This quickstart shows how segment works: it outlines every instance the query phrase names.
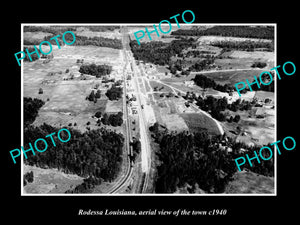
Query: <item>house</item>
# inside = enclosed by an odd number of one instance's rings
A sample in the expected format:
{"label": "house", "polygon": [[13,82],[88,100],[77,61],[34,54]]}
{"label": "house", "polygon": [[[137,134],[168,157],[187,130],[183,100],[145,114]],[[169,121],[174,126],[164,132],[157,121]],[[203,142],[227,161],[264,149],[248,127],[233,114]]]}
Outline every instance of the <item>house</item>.
{"label": "house", "polygon": [[184,81],[183,84],[188,87],[193,87],[194,85],[194,81]]}

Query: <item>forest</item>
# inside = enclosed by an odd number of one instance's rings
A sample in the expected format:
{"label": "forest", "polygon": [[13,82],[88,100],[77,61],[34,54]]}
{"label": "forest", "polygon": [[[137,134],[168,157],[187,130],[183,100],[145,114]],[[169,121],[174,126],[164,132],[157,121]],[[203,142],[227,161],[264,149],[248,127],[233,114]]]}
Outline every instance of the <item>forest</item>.
{"label": "forest", "polygon": [[[234,159],[238,157],[243,156],[247,153],[251,156],[251,152],[255,150],[258,152],[261,146],[256,146],[250,147],[242,143],[236,142],[232,139],[225,136],[210,136],[205,131],[194,133],[190,133],[186,131],[181,133],[164,131],[157,128],[161,125],[155,124],[150,129],[153,135],[154,139],[159,145],[159,149],[156,153],[160,161],[157,171],[157,176],[155,184],[155,193],[174,193],[178,187],[182,187],[187,183],[192,186],[190,192],[195,192],[196,183],[203,190],[208,193],[220,193],[224,192],[226,185],[233,179],[233,175],[237,170]],[[254,162],[253,168],[245,164],[245,166],[248,170],[267,176],[274,176],[274,163],[272,159],[268,161],[264,161],[259,164]],[[226,147],[232,148],[232,153],[220,148],[220,144],[226,142]],[[243,153],[239,150],[242,148],[247,150]]]}
{"label": "forest", "polygon": [[[41,168],[56,168],[66,173],[72,173],[80,176],[85,177],[84,182],[73,189],[66,192],[69,193],[84,193],[91,192],[94,186],[101,183],[101,181],[112,181],[116,176],[120,169],[122,161],[122,156],[124,139],[122,134],[119,134],[112,131],[101,128],[96,130],[92,130],[81,133],[77,130],[70,128],[68,128],[71,134],[71,139],[69,142],[65,143],[59,141],[56,136],[52,136],[56,145],[56,147],[50,144],[45,152],[42,153],[36,152],[36,155],[32,155],[26,159],[24,158],[25,164],[37,166]],[[31,125],[34,121],[40,108],[45,103],[41,100],[36,98],[33,99],[24,97],[24,144],[25,142],[24,149],[29,149],[28,143],[34,143],[36,139],[46,136],[54,132],[57,133],[59,129],[47,124],[36,126]],[[116,117],[112,118],[110,122],[113,124],[118,123],[122,120],[122,116],[119,112]],[[32,174],[25,176],[31,181]]]}
{"label": "forest", "polygon": [[[71,134],[71,139],[68,143],[63,143],[58,140],[56,136],[52,136],[56,144],[56,148],[52,145],[48,144],[48,150],[42,153],[37,153],[25,159],[25,163],[32,166],[37,166],[41,168],[56,168],[63,172],[77,174],[78,176],[87,177],[91,176],[106,181],[112,181],[116,176],[119,171],[122,161],[122,151],[124,139],[122,135],[106,129],[102,128],[96,130],[92,130],[81,133],[73,128],[68,128]],[[25,128],[24,133],[25,150],[29,148],[28,143],[34,143],[36,139],[43,137],[54,132],[58,132],[59,129],[45,123],[38,127],[30,125]]]}
{"label": "forest", "polygon": [[41,100],[36,98],[32,99],[31,97],[24,97],[23,102],[24,107],[23,109],[24,115],[23,113],[24,119],[24,127],[25,127],[30,124],[33,123],[38,114],[39,109],[45,104],[45,102]]}
{"label": "forest", "polygon": [[216,83],[213,79],[209,78],[206,76],[202,74],[196,74],[194,78],[192,79],[195,83],[198,86],[205,89],[207,88],[211,88],[221,92],[229,92],[234,90],[235,89],[227,84],[223,85],[221,85]]}
{"label": "forest", "polygon": [[253,51],[259,48],[259,49],[263,49],[265,51],[270,51],[270,52],[274,51],[274,43],[272,42],[253,41],[252,41],[221,41],[217,42],[214,42],[210,44],[210,45],[222,48],[223,49],[226,51],[234,50],[249,51]]}
{"label": "forest", "polygon": [[105,75],[109,75],[110,74],[112,70],[112,66],[106,65],[97,65],[93,63],[92,64],[86,65],[81,65],[79,71],[81,73],[96,76],[98,78],[99,78]]}
{"label": "forest", "polygon": [[[91,45],[89,46],[105,47],[117,49],[122,49],[122,44],[121,40],[95,36],[93,37],[89,37],[76,35],[76,40],[73,45],[80,46],[86,46]],[[66,39],[67,42],[71,42],[73,40],[71,35],[69,36],[65,35]],[[68,40],[69,39],[71,40]]]}
{"label": "forest", "polygon": [[180,29],[171,32],[171,35],[193,36],[206,36],[210,35],[223,36],[240,37],[249,38],[270,39],[274,40],[274,27],[272,26],[213,26],[213,27],[205,29],[206,30],[192,29]]}

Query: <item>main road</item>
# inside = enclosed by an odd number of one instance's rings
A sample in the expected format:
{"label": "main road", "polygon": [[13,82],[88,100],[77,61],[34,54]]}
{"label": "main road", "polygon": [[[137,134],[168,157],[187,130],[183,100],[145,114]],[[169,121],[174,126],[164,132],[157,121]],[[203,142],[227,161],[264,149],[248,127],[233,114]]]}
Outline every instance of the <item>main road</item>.
{"label": "main road", "polygon": [[133,58],[129,44],[129,36],[126,27],[122,27],[122,34],[124,47],[127,51],[128,56],[126,54],[127,59],[131,64],[131,68],[134,76],[132,76],[131,81],[133,84],[134,91],[136,95],[137,103],[138,107],[137,108],[139,119],[140,134],[141,150],[141,165],[143,177],[141,187],[141,192],[144,193],[147,191],[151,166],[151,149],[150,142],[148,136],[147,130],[148,126],[147,125],[147,121],[145,117],[145,108],[146,104],[145,97],[142,92],[139,85],[138,81],[138,77],[141,76],[137,69],[134,58]]}
{"label": "main road", "polygon": [[137,78],[138,74],[133,56],[129,54],[130,50],[128,33],[126,27],[121,27],[122,35],[123,52],[125,63],[123,70],[123,110],[123,118],[125,125],[125,129],[126,131],[124,136],[125,142],[125,146],[128,156],[126,159],[126,166],[125,173],[108,191],[110,194],[117,193],[123,188],[125,188],[128,182],[132,175],[132,169],[130,160],[129,156],[131,152],[130,151],[130,143],[131,139],[130,124],[128,120],[128,110],[126,102],[127,89],[126,88],[126,76],[129,63],[131,63],[132,67],[132,72],[136,75],[132,77],[131,82],[133,82],[133,87],[136,94],[138,106],[137,108],[139,119],[141,150],[141,160],[142,176],[141,192],[145,193],[147,190],[151,165],[151,151],[150,142],[148,138],[147,131],[147,122],[145,118],[144,111],[142,105],[145,105],[145,102],[142,96],[141,90],[140,90]]}

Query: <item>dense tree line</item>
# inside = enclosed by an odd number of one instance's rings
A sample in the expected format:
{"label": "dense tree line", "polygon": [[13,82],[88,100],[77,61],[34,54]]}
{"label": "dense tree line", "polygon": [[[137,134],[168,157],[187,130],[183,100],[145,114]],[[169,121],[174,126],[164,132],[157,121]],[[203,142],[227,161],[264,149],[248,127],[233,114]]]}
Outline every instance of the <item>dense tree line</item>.
{"label": "dense tree line", "polygon": [[[122,43],[120,39],[114,39],[102,37],[95,36],[93,37],[89,37],[76,35],[76,40],[73,45],[78,46],[86,46],[91,45],[89,46],[105,47],[117,49],[122,49]],[[64,36],[67,37],[66,40],[68,42],[72,42],[73,38],[71,35],[67,36],[68,35]]]}
{"label": "dense tree line", "polygon": [[[180,132],[182,133],[163,131],[157,128],[161,125],[154,124],[155,128],[151,128],[151,131],[154,135],[155,140],[159,145],[158,157],[161,162],[157,169],[156,190],[157,193],[174,193],[178,187],[182,187],[187,183],[192,186],[192,193],[195,189],[196,183],[203,190],[209,193],[220,193],[224,192],[226,185],[232,178],[237,169],[234,159],[249,153],[249,154],[255,150],[258,152],[261,146],[256,146],[250,147],[243,143],[237,142],[230,138],[225,136],[210,136],[204,131],[198,133]],[[253,168],[249,165],[245,164],[246,168],[254,172],[268,176],[274,176],[274,163],[272,159],[268,161],[264,161],[259,164],[254,162]],[[226,142],[226,147],[230,147],[233,151],[229,152],[221,148],[220,144]],[[241,152],[242,147],[245,151]]]}
{"label": "dense tree line", "polygon": [[68,26],[24,26],[23,29],[24,32],[41,32],[50,33],[54,35],[55,35],[66,32],[67,31],[76,31],[76,28]]}
{"label": "dense tree line", "polygon": [[192,36],[203,36],[212,35],[223,36],[240,37],[251,38],[270,39],[274,39],[274,27],[272,26],[215,26],[204,30],[194,29],[180,29],[171,32],[171,35]]}
{"label": "dense tree line", "polygon": [[[122,161],[122,151],[124,139],[122,135],[106,129],[102,128],[96,130],[92,130],[81,133],[74,129],[68,128],[71,134],[71,139],[67,143],[63,143],[58,140],[57,135],[52,136],[57,147],[52,146],[51,140],[47,137],[48,147],[46,151],[41,153],[36,152],[36,155],[30,155],[25,161],[26,164],[43,168],[56,168],[66,173],[73,173],[83,177],[93,177],[107,181],[112,181],[116,176],[120,168]],[[28,143],[34,143],[36,139],[46,136],[54,132],[58,133],[58,129],[47,124],[43,124],[42,126],[36,127],[30,125],[25,128],[24,133],[24,137],[25,149],[29,149]],[[41,149],[45,146],[37,146]]]}
{"label": "dense tree line", "polygon": [[31,183],[35,180],[34,179],[33,171],[29,172],[27,172],[27,173],[23,175],[23,185],[26,186],[28,182],[29,183]]}
{"label": "dense tree line", "polygon": [[82,65],[80,67],[79,72],[85,74],[96,76],[98,78],[103,76],[108,75],[110,74],[112,70],[112,66],[106,65],[97,65],[93,63],[92,64]]}
{"label": "dense tree line", "polygon": [[[81,36],[74,33],[76,38],[76,41],[71,45],[82,46],[92,46],[105,47],[117,49],[122,49],[122,43],[120,39],[118,39],[114,38],[114,39],[96,36],[92,37]],[[53,45],[57,45],[57,43],[55,39],[50,40],[51,38],[55,36],[59,35],[61,36],[57,38],[57,40],[60,46],[66,45],[65,44],[62,39],[62,37],[65,31],[73,31],[75,30],[71,28],[67,29],[63,28],[59,29],[56,28],[46,27],[45,28],[40,30],[40,28],[38,27],[32,27],[34,28],[29,28],[25,30],[32,32],[35,32],[39,30],[44,32],[48,32],[54,34],[52,35],[48,35],[43,38],[43,40],[37,39],[24,39],[24,45],[38,45],[43,41],[48,41]],[[64,37],[66,42],[70,43],[74,40],[72,35],[67,33]],[[34,31],[29,31],[32,30]]]}
{"label": "dense tree line", "polygon": [[274,51],[274,43],[272,42],[253,41],[217,41],[219,42],[214,42],[210,44],[210,45],[222,48],[226,51],[235,50],[249,51],[253,51],[256,49],[261,48],[265,50],[266,51]]}
{"label": "dense tree line", "polygon": [[123,113],[121,112],[116,113],[118,114],[111,114],[109,115],[105,113],[104,114],[101,119],[102,124],[106,125],[110,125],[115,127],[117,126],[121,126],[123,123]]}
{"label": "dense tree line", "polygon": [[[55,34],[63,33],[67,31],[74,31],[78,30],[76,29],[82,26],[24,26],[23,31],[26,32],[45,32]],[[88,28],[90,31],[95,32],[100,32],[113,31],[120,28],[120,26],[84,26],[84,28]]]}
{"label": "dense tree line", "polygon": [[88,26],[88,28],[90,31],[97,32],[102,32],[113,31],[117,29],[120,29],[120,26]]}
{"label": "dense tree line", "polygon": [[45,104],[45,102],[41,100],[36,98],[32,99],[31,97],[24,97],[23,102],[23,106],[24,106],[23,110],[24,114],[23,113],[24,119],[24,125],[25,127],[30,124],[33,123],[38,114],[39,109]]}
{"label": "dense tree line", "polygon": [[216,83],[213,79],[209,78],[206,76],[202,74],[196,74],[194,78],[192,79],[195,83],[197,85],[202,88],[206,89],[207,88],[211,88],[217,90],[221,92],[229,92],[235,89],[227,84],[223,85],[221,85]]}
{"label": "dense tree line", "polygon": [[109,99],[109,100],[114,101],[112,100],[117,100],[122,97],[123,92],[122,87],[120,87],[115,84],[113,84],[111,88],[107,90],[106,95]]}

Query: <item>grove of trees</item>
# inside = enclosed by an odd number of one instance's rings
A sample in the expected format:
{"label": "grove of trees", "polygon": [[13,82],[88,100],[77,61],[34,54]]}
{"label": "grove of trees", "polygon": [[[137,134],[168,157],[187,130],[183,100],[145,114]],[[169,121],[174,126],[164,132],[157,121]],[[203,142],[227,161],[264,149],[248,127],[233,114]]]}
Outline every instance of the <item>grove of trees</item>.
{"label": "grove of trees", "polygon": [[117,126],[121,126],[123,123],[123,113],[121,112],[116,113],[118,114],[113,114],[107,115],[109,114],[104,113],[101,119],[101,122],[105,125],[110,125],[115,127]]}
{"label": "grove of trees", "polygon": [[[81,133],[73,128],[68,128],[71,134],[71,138],[69,142],[65,143],[60,142],[56,135],[52,136],[56,144],[56,148],[49,142],[47,150],[41,153],[37,152],[26,159],[25,158],[25,163],[32,166],[37,166],[41,168],[56,168],[66,173],[72,173],[84,177],[94,177],[106,181],[112,181],[116,176],[120,168],[122,161],[122,151],[124,139],[122,135],[106,129],[102,128],[96,130],[92,130]],[[24,137],[25,149],[29,148],[28,143],[34,143],[36,139],[47,136],[49,134],[56,132],[57,133],[59,129],[44,123],[44,124],[38,127],[35,127],[31,125],[27,126],[24,131]]]}
{"label": "grove of trees", "polygon": [[[220,193],[224,192],[226,186],[233,178],[233,174],[237,171],[237,167],[235,163],[234,159],[238,157],[243,156],[248,153],[250,157],[255,149],[258,152],[261,146],[256,146],[250,147],[243,143],[237,142],[230,138],[225,136],[210,136],[205,131],[194,133],[184,132],[178,133],[160,129],[158,124],[154,124],[150,129],[153,134],[152,136],[159,145],[159,149],[156,153],[160,162],[157,171],[157,176],[155,184],[155,193],[174,193],[178,187],[183,187],[186,183],[192,186],[191,193],[198,186],[207,193]],[[245,167],[249,170],[267,176],[274,176],[274,162],[272,158],[271,160],[261,162],[260,164],[254,162],[252,166],[245,164]],[[232,148],[232,153],[220,148],[220,144],[226,142],[226,146]],[[245,149],[245,153],[240,151],[241,148]]]}
{"label": "grove of trees", "polygon": [[203,30],[197,29],[180,29],[171,32],[171,35],[194,36],[201,36],[212,35],[223,36],[242,37],[249,38],[270,39],[274,40],[274,26],[214,26]]}
{"label": "grove of trees", "polygon": [[222,48],[226,51],[233,50],[250,51],[254,51],[254,50],[259,48],[264,50],[267,51],[274,51],[274,42],[270,42],[254,41],[221,41],[217,42],[210,43],[212,44],[210,45],[214,46]]}
{"label": "grove of trees", "polygon": [[31,183],[35,180],[34,179],[33,171],[29,172],[27,172],[27,173],[23,175],[23,181],[24,187],[25,185],[26,187],[27,183]]}
{"label": "grove of trees", "polygon": [[92,64],[86,65],[81,65],[79,71],[81,73],[96,76],[98,78],[105,75],[109,75],[110,74],[112,70],[112,66],[106,65],[97,65],[93,63]]}
{"label": "grove of trees", "polygon": [[117,100],[122,97],[123,92],[122,87],[120,87],[115,84],[113,84],[111,88],[107,90],[106,95],[108,98],[108,99],[112,101],[113,100]]}
{"label": "grove of trees", "polygon": [[23,109],[24,115],[23,113],[24,119],[24,125],[25,127],[30,124],[34,122],[35,119],[38,114],[38,110],[45,104],[45,102],[41,100],[36,98],[32,99],[31,97],[24,97],[23,102],[24,107]]}
{"label": "grove of trees", "polygon": [[192,81],[194,81],[196,85],[205,89],[207,88],[211,88],[221,92],[229,92],[234,90],[234,88],[227,84],[223,85],[217,84],[213,79],[209,78],[206,76],[202,74],[196,74]]}

